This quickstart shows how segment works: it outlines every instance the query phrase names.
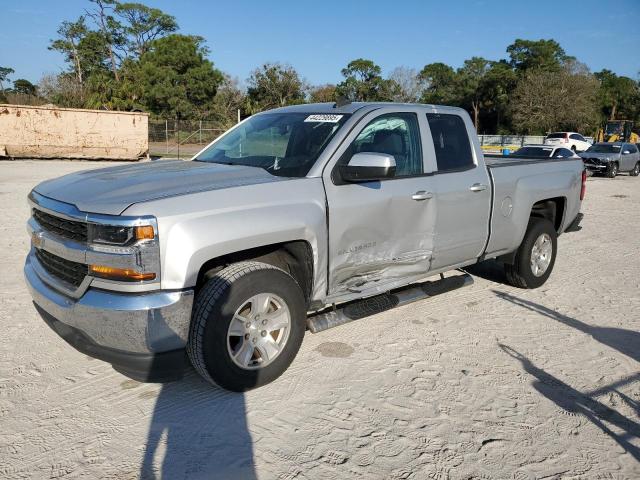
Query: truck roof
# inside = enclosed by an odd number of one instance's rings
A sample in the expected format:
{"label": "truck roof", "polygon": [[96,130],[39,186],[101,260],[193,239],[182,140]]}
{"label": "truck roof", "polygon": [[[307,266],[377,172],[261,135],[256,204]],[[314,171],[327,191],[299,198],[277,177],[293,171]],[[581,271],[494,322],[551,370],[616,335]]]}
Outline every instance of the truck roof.
{"label": "truck roof", "polygon": [[398,106],[398,107],[407,106],[419,106],[446,111],[454,111],[458,112],[463,110],[457,107],[427,104],[388,102],[353,102],[338,107],[333,101],[326,103],[310,103],[280,107],[266,112],[288,112],[311,113],[335,113],[350,114],[367,107]]}

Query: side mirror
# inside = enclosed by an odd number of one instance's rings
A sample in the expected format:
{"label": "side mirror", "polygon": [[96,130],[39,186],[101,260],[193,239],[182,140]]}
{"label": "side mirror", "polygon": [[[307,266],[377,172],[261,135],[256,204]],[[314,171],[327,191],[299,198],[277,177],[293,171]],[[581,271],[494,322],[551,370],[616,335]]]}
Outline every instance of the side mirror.
{"label": "side mirror", "polygon": [[343,165],[339,167],[341,178],[347,182],[366,182],[391,178],[395,176],[396,166],[395,158],[391,155],[380,153],[373,153],[364,152],[353,155],[347,165]]}

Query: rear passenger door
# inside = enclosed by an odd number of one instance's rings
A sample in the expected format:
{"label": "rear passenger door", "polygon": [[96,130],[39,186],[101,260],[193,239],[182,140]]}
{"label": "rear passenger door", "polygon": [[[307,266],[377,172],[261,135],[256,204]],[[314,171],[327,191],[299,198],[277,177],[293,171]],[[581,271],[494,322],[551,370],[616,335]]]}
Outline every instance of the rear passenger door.
{"label": "rear passenger door", "polygon": [[437,269],[455,265],[474,259],[482,254],[488,237],[489,219],[491,204],[491,188],[487,170],[483,163],[478,161],[468,133],[475,130],[468,116],[451,113],[425,113],[433,142],[433,150],[437,165],[437,171],[435,177],[437,208],[434,245],[431,268]]}

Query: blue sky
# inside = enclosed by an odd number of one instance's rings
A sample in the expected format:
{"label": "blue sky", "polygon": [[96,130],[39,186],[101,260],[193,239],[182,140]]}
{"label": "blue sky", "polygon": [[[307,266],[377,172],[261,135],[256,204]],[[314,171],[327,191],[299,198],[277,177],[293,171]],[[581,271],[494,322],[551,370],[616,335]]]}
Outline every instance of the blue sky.
{"label": "blue sky", "polygon": [[[596,1],[519,1],[515,0],[427,1],[386,0],[350,1],[319,0],[244,1],[201,1],[137,0],[162,9],[176,17],[183,33],[203,35],[211,51],[210,57],[217,67],[243,81],[256,66],[268,61],[278,61],[291,64],[312,84],[341,81],[340,71],[350,60],[360,57],[372,59],[382,67],[386,75],[396,66],[420,67],[439,60],[458,68],[467,57],[481,56],[491,59],[505,58],[505,48],[517,38],[533,39],[554,38],[571,55],[586,63],[595,72],[605,67],[619,74],[637,78],[640,71],[640,0]],[[62,56],[46,49],[61,21],[76,19],[88,4],[88,0],[0,0],[0,65],[15,68],[13,79],[24,77],[36,83],[44,73],[56,73],[65,68]]]}

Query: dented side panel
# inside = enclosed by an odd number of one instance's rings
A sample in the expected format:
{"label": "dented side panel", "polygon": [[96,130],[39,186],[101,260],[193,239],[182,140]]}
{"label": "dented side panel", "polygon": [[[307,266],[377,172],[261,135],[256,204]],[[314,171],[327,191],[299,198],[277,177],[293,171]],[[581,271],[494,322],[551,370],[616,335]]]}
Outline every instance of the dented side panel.
{"label": "dented side panel", "polygon": [[431,188],[433,177],[420,177],[381,182],[332,186],[329,195],[329,250],[330,254],[329,275],[329,295],[366,290],[380,284],[428,273],[433,247],[434,228],[436,215],[434,201],[416,201],[411,198],[414,192]]}

